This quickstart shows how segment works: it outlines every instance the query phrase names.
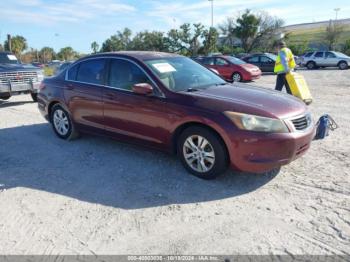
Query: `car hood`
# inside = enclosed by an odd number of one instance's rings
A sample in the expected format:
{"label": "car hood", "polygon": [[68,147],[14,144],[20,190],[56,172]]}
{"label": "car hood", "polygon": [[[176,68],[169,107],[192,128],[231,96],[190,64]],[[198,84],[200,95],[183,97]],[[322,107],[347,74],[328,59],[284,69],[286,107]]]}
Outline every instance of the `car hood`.
{"label": "car hood", "polygon": [[260,69],[256,66],[252,64],[246,63],[245,64],[241,64],[241,68],[242,67],[247,70],[250,71],[254,70],[255,71],[260,71]]}
{"label": "car hood", "polygon": [[0,63],[0,72],[15,71],[36,71],[40,70],[39,68],[32,66],[34,65],[20,64],[14,64]]}
{"label": "car hood", "polygon": [[231,111],[268,117],[281,118],[287,118],[297,116],[303,114],[307,111],[306,105],[300,100],[291,95],[267,89],[244,84],[229,84],[222,86],[218,86],[212,87],[191,93],[191,94],[197,98],[198,105],[202,107],[206,107],[210,106],[215,107],[215,111],[219,110],[222,111]]}

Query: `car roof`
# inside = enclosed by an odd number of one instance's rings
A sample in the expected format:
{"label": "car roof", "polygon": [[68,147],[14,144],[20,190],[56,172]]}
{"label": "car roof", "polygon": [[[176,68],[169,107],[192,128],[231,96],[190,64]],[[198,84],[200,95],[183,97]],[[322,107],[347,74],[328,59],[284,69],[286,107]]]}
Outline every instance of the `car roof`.
{"label": "car roof", "polygon": [[98,57],[103,56],[125,56],[132,57],[139,60],[144,60],[157,59],[173,57],[182,57],[181,55],[170,53],[151,51],[119,51],[115,52],[108,52],[100,53],[93,55],[85,57],[84,58]]}

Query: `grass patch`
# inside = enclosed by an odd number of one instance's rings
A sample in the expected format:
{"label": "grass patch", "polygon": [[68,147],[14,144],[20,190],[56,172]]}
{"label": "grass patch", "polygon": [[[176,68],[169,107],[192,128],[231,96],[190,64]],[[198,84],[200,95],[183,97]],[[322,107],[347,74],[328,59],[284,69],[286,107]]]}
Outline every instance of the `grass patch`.
{"label": "grass patch", "polygon": [[[299,44],[297,43],[308,41],[310,44],[315,43],[323,43],[326,35],[326,26],[322,26],[322,27],[306,29],[299,29],[287,32],[289,33],[289,41],[292,43]],[[338,44],[344,44],[346,40],[350,39],[350,26],[346,25],[345,27],[344,25],[344,30],[341,35],[338,41]]]}

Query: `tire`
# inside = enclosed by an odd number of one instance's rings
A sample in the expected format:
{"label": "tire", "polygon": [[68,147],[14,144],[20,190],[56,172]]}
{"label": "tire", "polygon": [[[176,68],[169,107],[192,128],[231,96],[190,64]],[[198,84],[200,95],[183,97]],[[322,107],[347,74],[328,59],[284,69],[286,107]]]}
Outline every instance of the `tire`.
{"label": "tire", "polygon": [[240,73],[238,72],[234,72],[236,73],[233,73],[232,77],[232,81],[235,82],[242,82],[242,77]]}
{"label": "tire", "polygon": [[316,68],[316,63],[312,61],[310,62],[308,62],[306,66],[309,70],[312,70]]}
{"label": "tire", "polygon": [[348,68],[348,66],[347,62],[343,61],[342,61],[340,62],[339,62],[338,66],[340,70],[344,70]]}
{"label": "tire", "polygon": [[59,104],[55,104],[51,109],[50,120],[51,123],[54,131],[57,136],[62,139],[67,140],[72,140],[78,137],[79,135],[74,125],[68,112]]}
{"label": "tire", "polygon": [[0,99],[3,100],[7,100],[12,96],[1,96]]}
{"label": "tire", "polygon": [[31,93],[32,100],[35,102],[37,102],[37,93]]}
{"label": "tire", "polygon": [[[214,179],[226,171],[228,166],[228,154],[225,145],[215,133],[206,128],[197,126],[193,126],[184,130],[179,137],[177,145],[177,151],[182,163],[188,172],[197,177],[208,180]],[[202,143],[202,147],[200,147],[201,141]],[[204,144],[205,141],[208,144]],[[207,156],[203,155],[207,153]]]}

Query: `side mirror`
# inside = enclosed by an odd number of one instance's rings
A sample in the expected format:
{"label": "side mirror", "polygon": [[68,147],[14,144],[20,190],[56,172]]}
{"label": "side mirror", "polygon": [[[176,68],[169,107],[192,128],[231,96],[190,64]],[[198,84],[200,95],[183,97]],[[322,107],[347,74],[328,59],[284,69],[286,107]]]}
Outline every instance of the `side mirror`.
{"label": "side mirror", "polygon": [[145,95],[145,96],[149,95],[153,93],[153,88],[150,84],[146,83],[140,83],[133,85],[132,90],[135,93],[141,95]]}

